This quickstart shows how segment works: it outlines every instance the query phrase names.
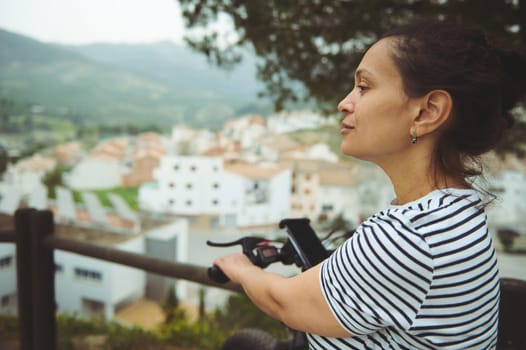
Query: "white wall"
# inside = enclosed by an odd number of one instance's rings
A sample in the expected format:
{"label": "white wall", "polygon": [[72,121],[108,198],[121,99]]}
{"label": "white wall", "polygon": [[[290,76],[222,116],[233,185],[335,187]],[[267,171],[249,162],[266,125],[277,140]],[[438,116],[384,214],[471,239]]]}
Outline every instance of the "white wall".
{"label": "white wall", "polygon": [[[58,308],[58,312],[69,313],[78,313],[82,315],[82,299],[86,298],[105,303],[104,315],[107,320],[113,318],[115,304],[129,296],[140,295],[144,292],[144,271],[131,268],[76,254],[57,250],[55,254],[55,264],[62,266],[62,271],[55,274],[55,291]],[[142,238],[119,245],[119,248],[140,253],[144,246]],[[75,275],[75,268],[79,268],[100,273],[102,278],[99,280],[80,278]]]}
{"label": "white wall", "polygon": [[[290,203],[291,171],[286,170],[273,177],[257,179],[246,177],[241,174],[226,172],[223,168],[223,160],[218,157],[186,157],[170,156],[161,158],[160,166],[154,172],[154,177],[157,181],[157,185],[149,184],[143,185],[139,191],[139,201],[141,208],[148,210],[186,215],[220,215],[220,226],[227,227],[261,225],[278,222],[283,218],[289,215]],[[249,190],[257,183],[260,188],[264,188],[265,201],[254,203],[254,193]]]}
{"label": "white wall", "polygon": [[[489,191],[493,193],[497,196],[497,200],[489,206],[487,211],[490,224],[495,227],[501,227],[512,228],[523,227],[526,223],[526,174],[516,171],[505,171],[498,175],[499,176],[488,177]],[[519,230],[517,231],[526,234],[526,230]]]}
{"label": "white wall", "polygon": [[223,169],[223,162],[221,158],[214,157],[172,156],[162,157],[159,168],[154,170],[154,177],[158,184],[156,188],[149,184],[141,187],[139,201],[142,208],[150,208],[172,213],[176,213],[184,215],[215,214],[222,210],[221,186]]}
{"label": "white wall", "polygon": [[[112,284],[111,291],[111,301],[113,305],[128,298],[132,298],[142,296],[144,292],[146,279],[145,271],[139,269],[133,268],[118,264],[109,264],[111,271],[111,280]],[[117,245],[115,248],[129,252],[144,253],[145,247],[144,239],[142,236],[127,241]]]}
{"label": "white wall", "polygon": [[124,169],[119,162],[115,160],[97,157],[89,157],[80,162],[72,169],[70,173],[65,176],[64,180],[68,187],[74,190],[86,190],[107,189],[121,186]]}
{"label": "white wall", "polygon": [[[10,298],[16,294],[16,264],[15,245],[12,243],[0,243],[0,260],[3,262],[0,266],[0,298]],[[0,304],[0,313],[11,313],[13,305],[8,305],[4,306]]]}
{"label": "white wall", "polygon": [[[361,205],[358,191],[354,188],[348,185],[338,186],[340,185],[321,185],[319,191],[317,202],[317,211],[318,215],[323,214],[327,215],[328,219],[332,219],[341,213],[345,219],[349,220],[355,224],[359,221],[361,210]],[[332,210],[327,208],[332,207]]]}

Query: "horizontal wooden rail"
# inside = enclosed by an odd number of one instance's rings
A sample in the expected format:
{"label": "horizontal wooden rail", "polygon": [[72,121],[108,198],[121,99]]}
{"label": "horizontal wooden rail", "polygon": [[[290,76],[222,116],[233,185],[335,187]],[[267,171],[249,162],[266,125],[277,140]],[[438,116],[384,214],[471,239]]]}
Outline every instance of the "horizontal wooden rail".
{"label": "horizontal wooden rail", "polygon": [[231,283],[221,284],[216,283],[209,279],[207,273],[207,268],[195,265],[165,260],[136,253],[121,250],[109,247],[105,247],[95,244],[83,241],[55,236],[47,236],[44,240],[44,246],[48,249],[57,249],[128,266],[144,270],[161,275],[189,281],[209,286],[216,287],[236,292],[244,292],[239,285]]}
{"label": "horizontal wooden rail", "polygon": [[14,230],[1,230],[0,233],[0,243],[14,243],[16,240],[16,235]]}

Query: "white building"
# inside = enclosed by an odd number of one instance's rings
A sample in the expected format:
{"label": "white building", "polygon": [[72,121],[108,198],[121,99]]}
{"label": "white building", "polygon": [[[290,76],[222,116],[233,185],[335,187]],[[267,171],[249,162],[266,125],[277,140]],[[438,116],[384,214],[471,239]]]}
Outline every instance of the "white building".
{"label": "white building", "polygon": [[292,180],[292,171],[288,168],[283,168],[276,165],[259,165],[237,164],[235,165],[225,166],[225,171],[223,179],[225,209],[223,213],[222,223],[224,227],[239,227],[267,225],[277,223],[290,215],[290,191]]}
{"label": "white building", "polygon": [[354,186],[356,185],[348,167],[346,169],[327,171],[321,171],[319,175],[319,194],[316,203],[316,208],[317,216],[324,219],[331,220],[339,215],[355,224],[360,220],[360,209],[361,209],[359,193]]}
{"label": "white building", "polygon": [[37,154],[36,154],[31,157],[22,160],[14,164],[9,164],[7,169],[0,184],[0,192],[2,187],[12,188],[16,188],[21,197],[28,197],[34,190],[39,190],[42,185],[42,181],[46,173],[55,169],[57,162],[55,159]]}
{"label": "white building", "polygon": [[[55,267],[55,296],[58,312],[62,313],[77,314],[83,317],[96,317],[112,319],[121,307],[125,306],[144,296],[160,301],[174,280],[150,274],[143,270],[80,255],[56,249],[54,253]],[[89,230],[68,226],[56,226],[57,232],[68,229],[67,236],[80,235],[87,241],[125,251],[161,258],[172,261],[186,262],[188,257],[188,226],[186,220],[180,219],[166,225],[157,227],[143,234],[130,237],[97,230]],[[16,286],[15,249],[13,244],[0,244],[0,313],[15,313],[17,308]],[[183,283],[176,285],[179,297],[186,299],[186,289]],[[148,290],[154,290],[156,295],[149,295]]]}
{"label": "white building", "polygon": [[15,314],[17,309],[16,286],[16,274],[15,245],[11,243],[0,243],[0,281],[2,281],[0,284],[0,314]]}
{"label": "white building", "polygon": [[87,190],[108,189],[122,186],[121,185],[123,175],[127,172],[126,168],[122,166],[122,162],[117,159],[109,157],[97,157],[89,156],[84,159],[74,166],[70,172],[64,176],[64,181],[68,187],[74,190]]}
{"label": "white building", "polygon": [[183,125],[179,125],[172,128],[171,140],[170,141],[172,145],[171,150],[174,154],[187,155],[194,155],[203,153],[209,149],[216,147],[218,143],[215,133],[205,129],[196,130]]}
{"label": "white building", "polygon": [[215,157],[181,156],[166,156],[161,159],[159,167],[152,172],[156,184],[147,184],[139,188],[139,204],[142,209],[153,212],[170,213],[185,215],[218,214],[222,206],[221,197],[223,189],[221,185],[223,170],[223,162],[221,158]]}
{"label": "white building", "polygon": [[225,122],[222,131],[223,142],[239,141],[242,149],[247,149],[252,148],[258,144],[260,139],[267,133],[267,129],[265,125],[265,120],[263,117],[254,115],[248,115],[238,118],[229,120]]}
{"label": "white building", "polygon": [[345,165],[325,161],[304,159],[291,161],[290,165],[293,170],[293,180],[291,190],[291,217],[307,217],[314,221],[321,219],[329,220],[341,214],[344,218],[356,224],[364,219],[389,205],[394,196],[392,187],[384,174],[377,168],[361,162],[351,165]]}
{"label": "white building", "polygon": [[[144,295],[145,285],[145,272],[140,270],[84,256],[58,250],[54,253],[56,266],[55,283],[55,292],[58,313],[78,313],[85,317],[102,317],[106,319],[112,319],[119,305],[135,300]],[[113,245],[114,248],[137,253],[144,253],[144,240],[142,236]]]}
{"label": "white building", "polygon": [[209,217],[210,221],[209,226],[212,230],[222,227],[232,227],[252,225],[262,225],[277,222],[288,214],[288,208],[290,200],[290,171],[274,166],[236,165],[224,166],[221,157],[169,156],[161,159],[160,167],[154,171],[155,184],[146,184],[139,189],[139,204],[142,209],[154,212],[167,213],[204,218]]}
{"label": "white building", "polygon": [[496,201],[488,206],[488,219],[493,229],[506,228],[514,229],[518,232],[526,234],[525,228],[526,224],[526,173],[513,170],[505,170],[488,178],[489,187],[489,191],[495,194],[497,197]]}
{"label": "white building", "polygon": [[283,112],[271,115],[267,119],[267,127],[270,132],[275,133],[285,133],[305,129],[316,129],[326,125],[331,125],[335,123],[334,118],[326,117],[312,111]]}
{"label": "white building", "polygon": [[287,158],[299,159],[314,160],[318,160],[333,163],[337,163],[339,160],[339,156],[330,150],[329,144],[321,143],[316,144],[289,152],[286,155]]}

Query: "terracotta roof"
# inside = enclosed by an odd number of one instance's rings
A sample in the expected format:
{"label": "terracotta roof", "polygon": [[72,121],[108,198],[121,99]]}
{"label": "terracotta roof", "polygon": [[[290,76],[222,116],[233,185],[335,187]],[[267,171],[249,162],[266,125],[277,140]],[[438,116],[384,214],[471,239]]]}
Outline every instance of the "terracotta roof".
{"label": "terracotta roof", "polygon": [[262,166],[244,163],[234,163],[232,164],[225,164],[224,171],[232,173],[253,179],[271,178],[284,171],[285,168],[278,166]]}

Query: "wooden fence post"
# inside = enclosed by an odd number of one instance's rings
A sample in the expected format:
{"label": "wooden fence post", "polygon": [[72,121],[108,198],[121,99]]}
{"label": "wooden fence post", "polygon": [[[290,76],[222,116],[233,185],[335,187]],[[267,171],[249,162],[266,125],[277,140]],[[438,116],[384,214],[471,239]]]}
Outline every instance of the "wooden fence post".
{"label": "wooden fence post", "polygon": [[33,320],[34,340],[35,349],[46,349],[53,350],[57,348],[56,333],[56,320],[55,313],[56,309],[55,292],[55,269],[53,249],[45,247],[45,238],[54,234],[54,224],[52,211],[47,210],[35,211],[31,216],[32,251],[33,257],[32,263],[33,281],[33,290],[32,297],[34,316]]}
{"label": "wooden fence post", "polygon": [[20,350],[34,350],[33,327],[33,320],[32,285],[32,264],[31,225],[30,225],[32,214],[37,210],[29,208],[25,208],[16,210],[14,220],[15,225],[16,261],[17,285],[18,313],[19,329],[19,338]]}

